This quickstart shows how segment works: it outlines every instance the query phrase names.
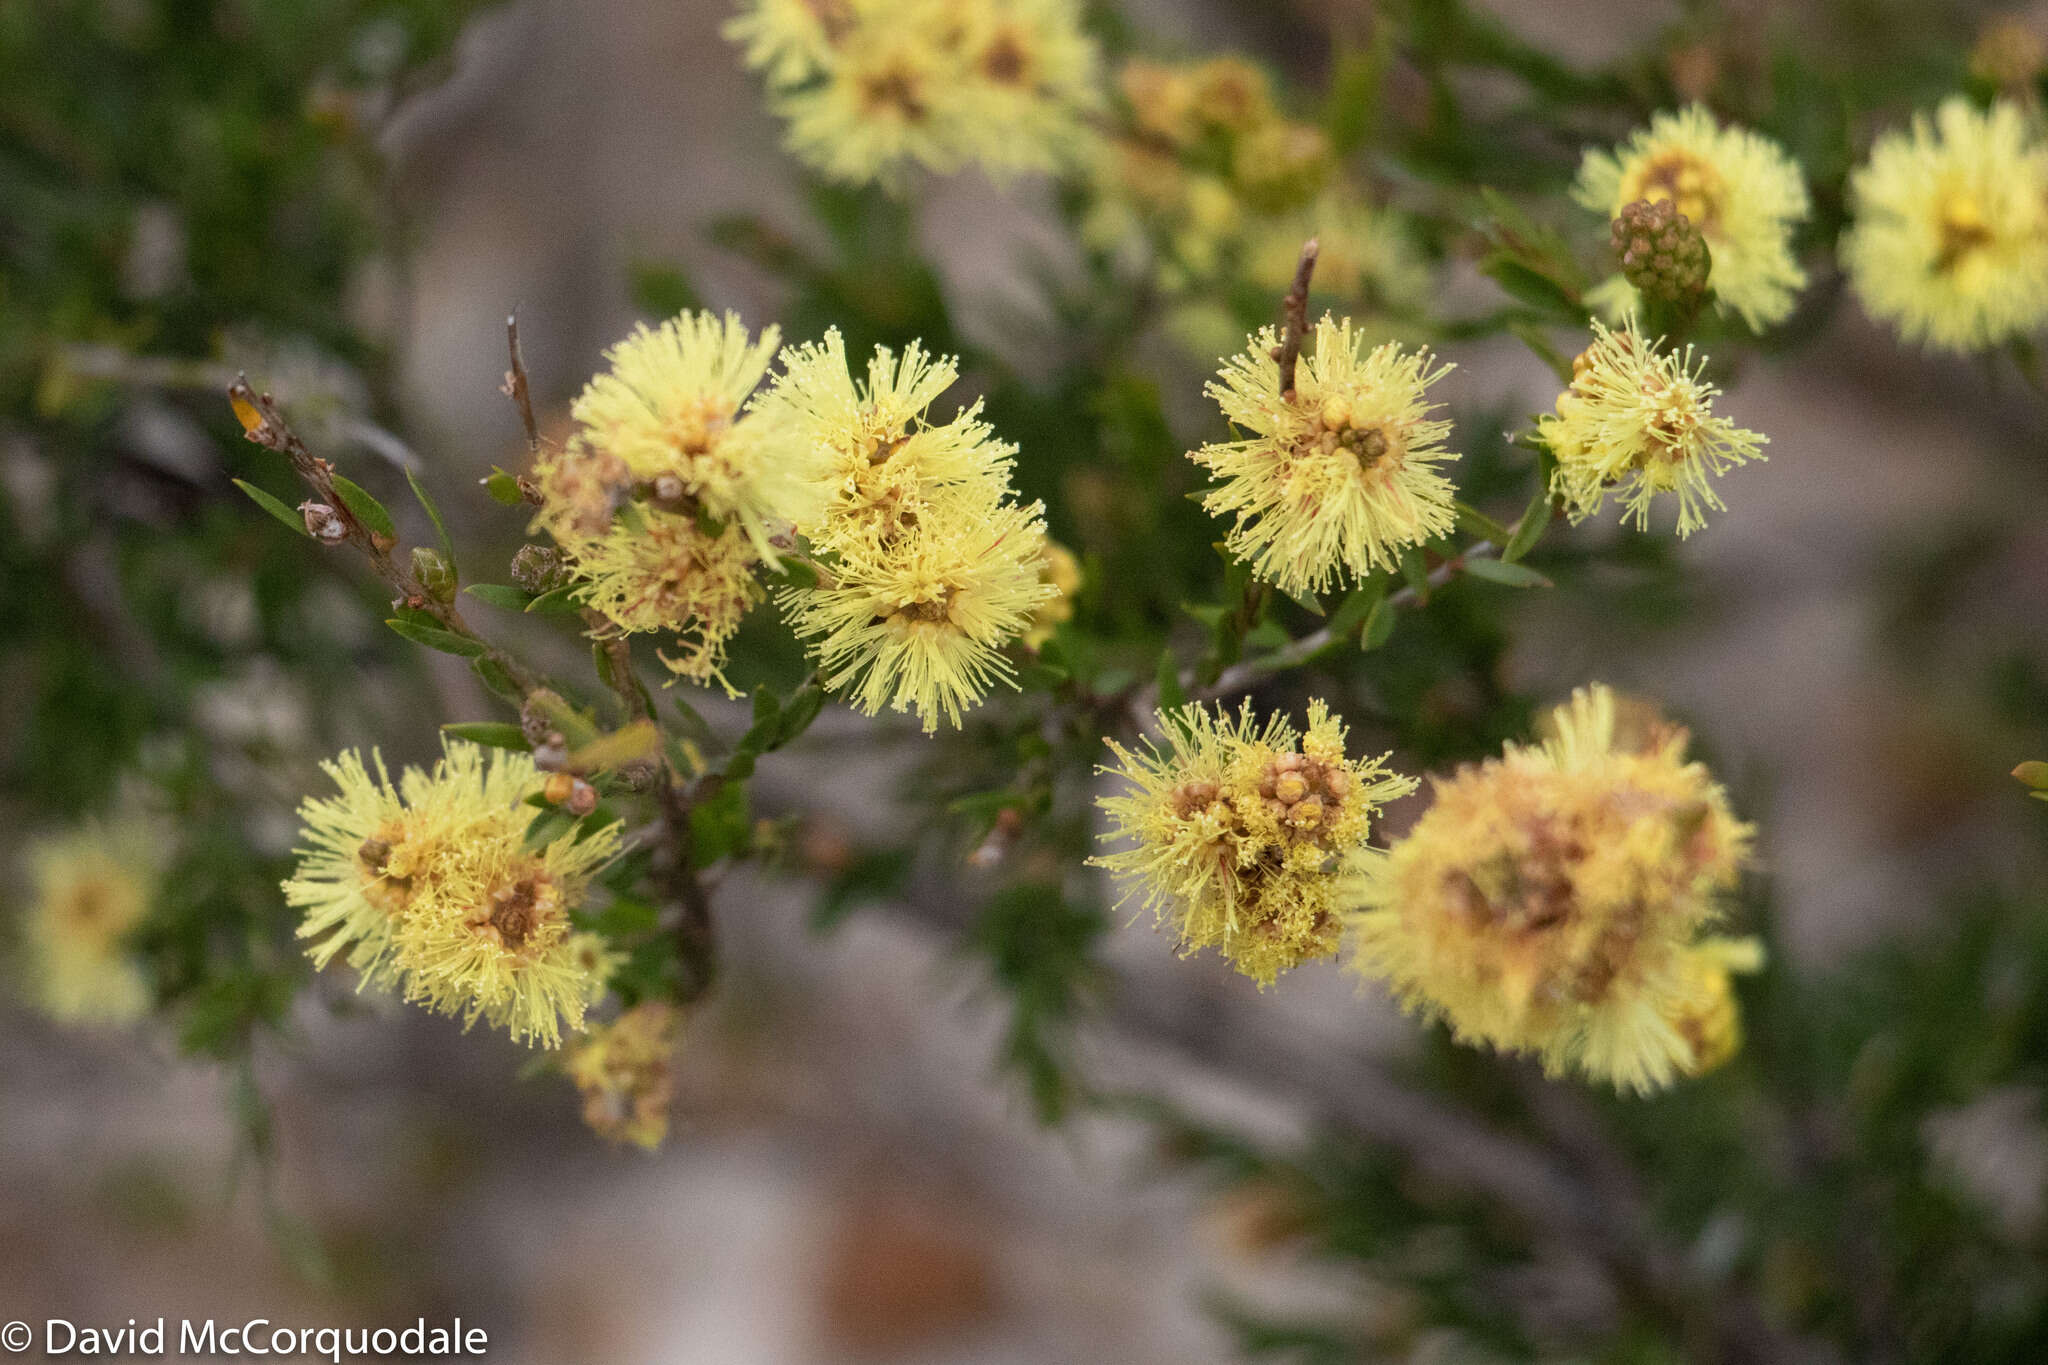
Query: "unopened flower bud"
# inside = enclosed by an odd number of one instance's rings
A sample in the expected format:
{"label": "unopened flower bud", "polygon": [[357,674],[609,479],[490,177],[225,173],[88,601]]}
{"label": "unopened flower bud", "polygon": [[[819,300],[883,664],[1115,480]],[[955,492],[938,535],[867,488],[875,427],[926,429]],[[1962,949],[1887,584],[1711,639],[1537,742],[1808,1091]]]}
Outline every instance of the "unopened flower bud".
{"label": "unopened flower bud", "polygon": [[414,578],[431,597],[444,603],[452,601],[456,593],[457,581],[454,569],[438,551],[430,547],[420,546],[414,548],[411,555],[411,570]]}
{"label": "unopened flower bud", "polygon": [[589,815],[597,806],[599,798],[596,789],[589,783],[580,778],[572,778],[568,796],[559,804],[572,815],[579,818]]}
{"label": "unopened flower bud", "polygon": [[1626,279],[1646,297],[1668,303],[1696,299],[1707,287],[1711,266],[1708,248],[1697,226],[1669,200],[1637,200],[1624,206],[1611,223],[1611,239]]}
{"label": "unopened flower bud", "polygon": [[562,805],[570,799],[579,781],[573,775],[563,772],[555,772],[548,777],[542,786],[542,796],[549,804],[558,806]]}
{"label": "unopened flower bud", "polygon": [[566,572],[560,553],[554,547],[530,543],[522,546],[514,555],[510,567],[511,577],[518,587],[536,595],[550,591],[562,585]]}
{"label": "unopened flower bud", "polygon": [[338,544],[347,538],[347,526],[334,508],[322,503],[309,501],[299,506],[307,532],[317,540],[325,544]]}

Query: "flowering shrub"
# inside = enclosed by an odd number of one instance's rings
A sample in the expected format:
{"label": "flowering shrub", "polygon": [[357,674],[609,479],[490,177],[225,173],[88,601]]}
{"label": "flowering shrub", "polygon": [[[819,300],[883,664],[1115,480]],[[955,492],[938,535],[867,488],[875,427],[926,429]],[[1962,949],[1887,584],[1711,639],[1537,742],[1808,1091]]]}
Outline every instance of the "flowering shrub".
{"label": "flowering shrub", "polygon": [[[15,972],[27,1002],[68,1026],[175,1026],[189,1051],[240,1062],[315,984],[391,995],[531,1047],[604,1138],[653,1149],[668,1135],[676,1058],[719,993],[720,884],[737,867],[816,882],[821,926],[875,901],[959,928],[920,900],[918,870],[945,880],[1007,1008],[1003,1055],[1049,1123],[1081,1108],[1141,1114],[1185,1163],[1283,1198],[1311,1245],[1408,1295],[1399,1323],[1296,1328],[1230,1309],[1248,1351],[1294,1344],[1321,1360],[1419,1352],[1425,1336],[1523,1359],[2037,1359],[2048,1307],[2031,1247],[1986,1230],[1922,1150],[1930,1113],[1990,1086],[2048,1083],[2048,949],[2036,848],[1940,946],[1922,992],[1903,952],[1813,986],[1790,975],[1768,902],[1773,820],[1737,767],[1702,762],[1659,703],[1509,657],[1560,599],[1636,621],[1686,616],[1695,588],[1677,542],[1708,543],[1802,474],[1799,442],[1745,427],[1751,365],[1811,340],[1846,297],[1905,351],[1961,352],[2045,388],[2034,339],[2048,321],[2048,48],[2009,25],[1940,63],[1844,62],[1776,37],[1768,64],[1716,5],[1611,66],[1582,71],[1456,0],[1405,0],[1335,21],[1325,89],[1240,53],[1167,54],[1079,0],[740,0],[724,29],[784,135],[820,232],[733,217],[709,235],[787,285],[781,319],[705,309],[679,271],[648,276],[644,312],[557,414],[529,381],[514,321],[505,357],[478,338],[476,370],[506,369],[505,468],[424,467],[373,418],[379,341],[347,323],[343,288],[379,242],[370,200],[381,110],[448,45],[464,6],[334,2],[186,29],[164,7],[56,5],[0,23],[9,188],[44,215],[5,235],[10,310],[0,320],[10,578],[63,591],[10,593],[4,630],[31,662],[9,768],[24,837]],[[1258,1080],[1286,1075],[1334,1131],[1292,1152],[1101,1084],[1074,1042],[1117,1017],[1103,936],[1145,910],[1193,975],[1213,948],[1265,1010],[1330,960],[1408,1007],[1414,1056],[1394,1064],[1256,1038]],[[1040,275],[1044,321],[972,328],[918,251],[915,208],[937,176],[1042,187],[1070,258]],[[825,763],[806,736],[828,708],[914,770],[899,838],[854,848],[828,809],[779,805],[753,779]],[[80,120],[94,156],[69,153],[38,71],[75,47],[131,72],[153,119]],[[1588,1263],[1613,1301],[1598,1322],[1562,1328],[1486,1287],[1564,1245]],[[402,718],[428,695],[412,651],[449,656],[477,698],[424,757]],[[1545,412],[1480,410],[1452,379],[1511,348],[1556,396]],[[2048,673],[2021,649],[2000,660],[2001,742],[2042,744]],[[224,462],[193,473],[103,457],[165,411]],[[144,250],[169,216],[190,239],[169,275]],[[489,514],[520,548],[491,562],[465,533]],[[356,45],[337,69],[330,39],[398,27],[408,42]],[[1899,619],[1932,641],[1932,608],[1910,593]],[[2014,774],[2048,798],[2048,766]]]}

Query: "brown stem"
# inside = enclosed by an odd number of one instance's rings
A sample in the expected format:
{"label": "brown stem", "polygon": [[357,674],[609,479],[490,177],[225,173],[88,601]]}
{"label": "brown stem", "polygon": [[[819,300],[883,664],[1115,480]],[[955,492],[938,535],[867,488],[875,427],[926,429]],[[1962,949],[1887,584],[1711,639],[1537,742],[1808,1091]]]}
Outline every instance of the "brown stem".
{"label": "brown stem", "polygon": [[1297,364],[1307,328],[1307,312],[1310,284],[1319,252],[1319,240],[1311,237],[1303,246],[1290,290],[1283,299],[1283,334],[1281,343],[1273,353],[1278,362],[1280,392],[1283,399],[1292,403],[1295,397]]}
{"label": "brown stem", "polygon": [[[716,936],[709,895],[692,864],[691,798],[663,748],[659,751],[655,793],[670,857],[664,872],[664,886],[680,911],[675,933],[679,957],[688,975],[678,992],[684,1004],[702,995],[711,985],[716,971]],[[585,618],[600,649],[605,653],[609,683],[628,713],[639,715],[661,729],[654,700],[634,670],[629,641],[622,635],[604,632],[608,625],[596,613],[586,610]]]}
{"label": "brown stem", "polygon": [[509,361],[510,365],[501,391],[513,401],[519,413],[527,439],[530,453],[537,453],[540,447],[541,439],[533,407],[530,388],[519,338],[517,317],[516,313],[508,315],[506,323]]}
{"label": "brown stem", "polygon": [[357,546],[368,558],[373,569],[398,595],[404,607],[429,615],[445,630],[483,646],[485,656],[499,665],[524,697],[539,685],[538,680],[523,664],[484,640],[464,619],[452,602],[441,600],[420,583],[395,555],[397,540],[377,534],[357,516],[337,489],[333,464],[311,452],[287,421],[271,394],[254,390],[243,373],[227,389],[227,395],[250,441],[286,456],[297,474],[342,529],[340,541]]}

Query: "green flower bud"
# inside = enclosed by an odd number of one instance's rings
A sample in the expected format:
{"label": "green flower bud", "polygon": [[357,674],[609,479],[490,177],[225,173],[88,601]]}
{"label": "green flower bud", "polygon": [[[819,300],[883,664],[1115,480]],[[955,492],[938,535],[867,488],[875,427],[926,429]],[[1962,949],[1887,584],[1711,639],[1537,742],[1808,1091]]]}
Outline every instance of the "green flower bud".
{"label": "green flower bud", "polygon": [[1708,247],[1696,226],[1668,200],[1638,200],[1624,206],[1611,223],[1611,239],[1625,277],[1647,299],[1674,303],[1697,299],[1707,288],[1711,265]]}
{"label": "green flower bud", "polygon": [[458,585],[454,569],[438,551],[429,547],[421,546],[414,548],[411,554],[411,571],[414,578],[431,597],[442,602],[452,601]]}

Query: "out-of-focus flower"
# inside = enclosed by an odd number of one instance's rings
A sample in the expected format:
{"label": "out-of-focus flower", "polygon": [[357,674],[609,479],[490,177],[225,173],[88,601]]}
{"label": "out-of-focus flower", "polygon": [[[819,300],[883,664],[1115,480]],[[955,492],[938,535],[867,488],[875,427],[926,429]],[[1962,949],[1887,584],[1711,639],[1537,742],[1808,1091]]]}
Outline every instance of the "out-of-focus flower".
{"label": "out-of-focus flower", "polygon": [[1956,353],[1986,350],[2048,323],[2048,146],[2035,136],[2019,106],[2005,101],[1983,112],[1957,96],[1941,104],[1932,120],[1917,115],[1909,129],[1887,132],[1876,141],[1869,160],[1849,178],[1853,222],[1840,241],[1840,256],[1865,310],[1897,327],[1906,339]]}
{"label": "out-of-focus flower", "polygon": [[1343,873],[1378,855],[1365,844],[1380,806],[1415,789],[1415,780],[1387,771],[1384,758],[1347,760],[1344,728],[1321,701],[1313,701],[1304,735],[1277,715],[1260,724],[1247,701],[1236,715],[1192,705],[1158,715],[1163,740],[1134,751],[1108,741],[1117,763],[1102,770],[1126,784],[1122,791],[1097,799],[1110,821],[1102,839],[1129,845],[1090,861],[1113,872],[1124,892],[1174,927],[1185,952],[1212,946],[1264,987],[1290,967],[1336,953],[1339,935],[1339,894]]}
{"label": "out-of-focus flower", "polygon": [[681,1016],[675,1008],[659,1001],[640,1004],[611,1021],[594,1025],[565,1050],[564,1069],[583,1097],[583,1119],[591,1129],[610,1140],[630,1143],[651,1151],[666,1138],[674,1089],[673,1058],[679,1043]]}
{"label": "out-of-focus flower", "polygon": [[610,970],[601,939],[572,930],[569,913],[580,904],[591,876],[619,849],[618,825],[570,832],[534,849],[524,841],[542,779],[530,756],[450,740],[433,770],[407,769],[395,785],[376,754],[368,764],[352,750],[323,765],[340,790],[332,797],[309,798],[300,809],[303,826],[296,873],[283,884],[287,903],[306,912],[298,932],[317,966],[344,954],[366,985],[403,989],[406,998],[472,1022],[480,1017],[518,1039],[556,1047],[564,1030],[580,1029],[585,1009],[601,996]]}
{"label": "out-of-focus flower", "polygon": [[1593,321],[1594,343],[1573,360],[1573,384],[1557,398],[1555,415],[1540,416],[1536,429],[1558,460],[1551,482],[1552,495],[1563,499],[1574,523],[1597,513],[1612,492],[1639,528],[1646,526],[1650,502],[1660,493],[1674,493],[1679,503],[1677,529],[1682,538],[1704,525],[1703,508],[1724,509],[1712,482],[1730,468],[1765,458],[1760,450],[1768,438],[1713,414],[1712,403],[1720,390],[1700,378],[1706,358],[1662,352],[1641,336],[1631,316],[1617,332]]}
{"label": "out-of-focus flower", "polygon": [[1041,506],[1000,503],[1003,490],[965,486],[889,539],[844,544],[831,564],[831,578],[812,587],[786,589],[779,597],[795,633],[811,641],[828,688],[852,687],[855,706],[871,716],[884,707],[914,710],[928,733],[943,719],[957,728],[964,709],[979,702],[996,682],[1011,682],[1015,670],[1000,650],[1027,630],[1037,612],[1057,591],[1042,579],[1044,532]]}
{"label": "out-of-focus flower", "polygon": [[744,60],[768,78],[771,105],[787,122],[791,151],[835,180],[897,182],[913,165],[948,173],[972,161],[998,174],[1054,171],[1078,164],[1091,137],[1086,116],[1100,104],[1099,56],[1072,0],[751,0],[726,30],[743,48]]}
{"label": "out-of-focus flower", "polygon": [[1553,714],[1554,735],[1535,748],[1509,744],[1502,756],[1436,781],[1434,804],[1384,860],[1363,864],[1352,883],[1354,968],[1387,980],[1404,1005],[1447,1023],[1461,1040],[1539,1056],[1550,1073],[1576,1070],[1620,1088],[1648,1092],[1722,1061],[1737,1039],[1725,978],[1755,951],[1708,936],[1749,852],[1753,831],[1731,815],[1724,790],[1701,765],[1684,761],[1687,734],[1655,722],[1631,745],[1613,692],[1595,685]]}
{"label": "out-of-focus flower", "polygon": [[21,925],[25,986],[31,1000],[52,1018],[70,1025],[126,1024],[142,1016],[150,1003],[147,983],[127,947],[127,938],[148,912],[160,875],[159,836],[145,825],[130,820],[106,824],[93,823],[30,841],[25,853],[31,895]]}
{"label": "out-of-focus flower", "polygon": [[[1573,191],[1576,201],[1611,220],[1637,200],[1668,200],[1696,226],[1710,248],[1716,305],[1737,313],[1755,331],[1779,322],[1788,314],[1807,276],[1792,254],[1792,231],[1811,211],[1807,190],[1798,165],[1775,143],[1748,129],[1723,127],[1700,105],[1660,113],[1615,151],[1589,150],[1583,159]],[[1591,297],[1617,317],[1635,304],[1635,290],[1619,275]]]}
{"label": "out-of-focus flower", "polygon": [[1388,209],[1375,208],[1356,192],[1341,189],[1327,192],[1311,207],[1264,224],[1252,235],[1245,262],[1252,280],[1277,295],[1290,285],[1304,242],[1313,236],[1320,244],[1312,286],[1316,293],[1398,314],[1419,312],[1427,302],[1433,282],[1430,267],[1415,245],[1401,216]]}
{"label": "out-of-focus flower", "polygon": [[1067,547],[1048,539],[1044,543],[1044,551],[1040,569],[1041,582],[1052,588],[1056,595],[1048,597],[1039,607],[1021,641],[1027,648],[1038,649],[1052,638],[1059,625],[1073,618],[1074,612],[1072,597],[1082,586],[1083,576],[1079,560]]}
{"label": "out-of-focus flower", "polygon": [[1204,446],[1189,457],[1222,481],[1203,501],[1211,515],[1235,515],[1227,547],[1263,578],[1290,592],[1319,592],[1334,582],[1395,566],[1401,548],[1449,531],[1454,526],[1453,487],[1436,466],[1457,456],[1442,446],[1451,424],[1434,418],[1425,391],[1452,367],[1438,364],[1427,352],[1405,352],[1390,342],[1365,353],[1349,322],[1324,317],[1300,359],[1294,395],[1282,395],[1275,351],[1281,339],[1271,327],[1252,337],[1247,351],[1229,359],[1207,389],[1233,424],[1252,433],[1246,440]]}

